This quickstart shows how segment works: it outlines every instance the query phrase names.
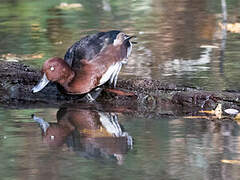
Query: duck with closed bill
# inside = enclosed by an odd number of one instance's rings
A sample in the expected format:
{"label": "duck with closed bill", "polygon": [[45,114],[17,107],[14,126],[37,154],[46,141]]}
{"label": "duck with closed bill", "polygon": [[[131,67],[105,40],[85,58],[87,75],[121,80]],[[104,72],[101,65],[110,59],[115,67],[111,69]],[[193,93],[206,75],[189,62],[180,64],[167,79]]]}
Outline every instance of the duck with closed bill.
{"label": "duck with closed bill", "polygon": [[43,76],[38,85],[37,85],[32,89],[34,93],[40,91],[51,81],[56,82],[62,86],[67,94],[87,94],[92,101],[93,99],[89,93],[92,90],[108,82],[113,83],[115,87],[116,85],[118,74],[121,69],[122,65],[126,63],[132,49],[132,45],[130,41],[131,37],[127,36],[122,32],[118,32],[115,39],[114,38],[113,43],[109,43],[109,38],[104,39],[104,41],[101,45],[100,52],[96,54],[90,59],[85,58],[80,60],[72,58],[66,58],[67,53],[65,56],[65,61],[62,59],[57,57],[49,59],[44,63],[42,68]]}

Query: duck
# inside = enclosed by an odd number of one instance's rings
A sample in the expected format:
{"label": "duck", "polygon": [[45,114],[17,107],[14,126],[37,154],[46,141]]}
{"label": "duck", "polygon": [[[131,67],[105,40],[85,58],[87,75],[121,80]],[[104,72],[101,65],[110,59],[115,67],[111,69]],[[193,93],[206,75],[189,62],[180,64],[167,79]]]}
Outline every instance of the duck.
{"label": "duck", "polygon": [[[39,92],[50,82],[56,82],[62,86],[66,94],[87,94],[90,100],[96,100],[92,98],[90,92],[95,89],[109,81],[115,88],[117,81],[118,75],[121,69],[122,65],[127,63],[127,60],[132,50],[132,45],[130,40],[135,36],[128,36],[122,32],[116,32],[115,30],[114,33],[105,34],[103,35],[108,36],[102,39],[100,45],[91,45],[95,48],[89,48],[89,51],[83,49],[82,53],[77,54],[76,52],[81,52],[76,44],[69,48],[66,54],[64,59],[57,57],[51,58],[46,61],[43,65],[42,69],[43,75],[39,83],[32,89],[33,93]],[[92,44],[93,42],[86,40],[90,37],[85,37],[87,38],[81,42],[87,41],[89,42],[84,45],[88,44]],[[109,35],[113,35],[115,32],[117,38],[109,38]],[[95,39],[91,37],[90,39]]]}
{"label": "duck", "polygon": [[65,144],[70,148],[77,152],[85,157],[100,158],[110,158],[114,157],[117,161],[117,163],[121,163],[125,154],[130,150],[133,149],[133,137],[126,132],[123,127],[119,122],[117,113],[111,112],[105,112],[97,109],[92,106],[92,108],[81,107],[81,106],[74,104],[66,104],[61,106],[56,115],[57,122],[48,122],[44,120],[44,119],[33,114],[32,117],[35,122],[39,124],[42,131],[42,138],[43,142],[50,146],[55,148],[63,146]]}
{"label": "duck", "polygon": [[[113,30],[105,32],[100,32],[86,36],[81,39],[73,44],[67,51],[64,57],[64,60],[68,63],[70,67],[79,67],[81,63],[80,61],[83,59],[86,59],[90,61],[92,59],[108,45],[113,43],[119,33],[123,32],[122,31],[116,30]],[[129,56],[132,50],[132,42],[130,42],[126,43],[126,47],[128,50],[128,56]],[[128,38],[129,36],[125,34],[125,38]],[[135,42],[133,42],[133,43],[137,43]]]}

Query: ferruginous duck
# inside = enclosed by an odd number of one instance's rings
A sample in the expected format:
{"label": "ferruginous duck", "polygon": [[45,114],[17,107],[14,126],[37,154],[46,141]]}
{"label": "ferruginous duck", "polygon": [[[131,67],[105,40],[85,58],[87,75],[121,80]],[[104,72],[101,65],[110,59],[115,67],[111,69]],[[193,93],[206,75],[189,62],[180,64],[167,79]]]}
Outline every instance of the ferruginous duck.
{"label": "ferruginous duck", "polygon": [[[92,59],[99,53],[108,45],[113,44],[113,43],[117,36],[117,35],[122,32],[118,30],[110,30],[112,31],[102,32],[97,32],[99,33],[89,35],[82,38],[78,41],[73,44],[67,51],[64,57],[64,60],[70,65],[68,66],[76,68],[81,65],[80,61],[83,59],[90,60]],[[132,48],[132,42],[130,42],[126,43],[126,47],[128,50],[128,55],[130,55]],[[126,38],[130,37],[127,35],[125,35],[125,39]],[[137,43],[135,42],[133,42],[133,43]]]}
{"label": "ferruginous duck", "polygon": [[71,67],[67,62],[62,59],[57,57],[49,59],[44,63],[42,68],[43,76],[39,84],[32,89],[34,93],[42,90],[48,83],[50,81],[59,83],[65,90],[69,94],[85,94],[109,81],[116,86],[117,79],[119,71],[121,70],[122,64],[125,64],[129,55],[131,51],[129,48],[130,40],[133,37],[129,37],[122,32],[117,34],[116,38],[113,43],[106,46],[103,50],[90,60],[84,59],[78,62],[78,67]]}

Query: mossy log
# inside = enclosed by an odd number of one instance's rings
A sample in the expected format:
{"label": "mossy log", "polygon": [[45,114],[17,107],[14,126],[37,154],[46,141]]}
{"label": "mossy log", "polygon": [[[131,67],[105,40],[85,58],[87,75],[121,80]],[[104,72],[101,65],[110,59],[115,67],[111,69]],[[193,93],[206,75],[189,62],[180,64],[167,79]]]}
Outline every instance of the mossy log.
{"label": "mossy log", "polygon": [[[109,108],[111,109],[115,108],[119,111],[121,111],[121,106],[123,111],[145,112],[152,113],[150,112],[156,113],[170,115],[176,112],[185,114],[189,112],[193,112],[197,109],[214,109],[218,103],[222,104],[224,108],[231,108],[240,109],[240,93],[233,92],[211,91],[207,91],[191,87],[187,87],[163,82],[157,80],[143,79],[130,79],[126,80],[118,80],[117,88],[127,92],[132,92],[136,95],[126,96],[121,96],[109,91],[104,90],[94,103],[90,103],[101,105],[105,110]],[[48,104],[48,106],[57,106],[68,103],[79,103],[83,102],[86,104],[86,98],[76,95],[75,96],[63,94],[58,91],[55,84],[53,83],[49,85],[40,92],[36,93],[31,92],[32,87],[36,84],[41,77],[41,73],[40,71],[22,63],[8,62],[0,62],[0,102],[2,106],[15,107],[24,107],[28,106],[33,107],[37,107]]]}

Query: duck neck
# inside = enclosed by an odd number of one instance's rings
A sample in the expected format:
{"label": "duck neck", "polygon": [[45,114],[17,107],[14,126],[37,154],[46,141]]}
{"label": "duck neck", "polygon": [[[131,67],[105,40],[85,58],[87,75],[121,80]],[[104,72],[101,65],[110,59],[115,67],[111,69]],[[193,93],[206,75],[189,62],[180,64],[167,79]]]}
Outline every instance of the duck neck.
{"label": "duck neck", "polygon": [[60,84],[64,87],[64,89],[68,91],[69,87],[69,85],[73,80],[75,76],[75,72],[71,70],[67,75],[66,73],[66,77],[65,75],[66,79],[60,80],[59,83]]}

